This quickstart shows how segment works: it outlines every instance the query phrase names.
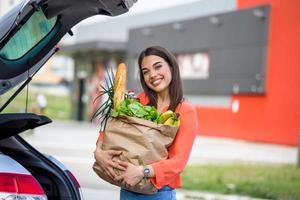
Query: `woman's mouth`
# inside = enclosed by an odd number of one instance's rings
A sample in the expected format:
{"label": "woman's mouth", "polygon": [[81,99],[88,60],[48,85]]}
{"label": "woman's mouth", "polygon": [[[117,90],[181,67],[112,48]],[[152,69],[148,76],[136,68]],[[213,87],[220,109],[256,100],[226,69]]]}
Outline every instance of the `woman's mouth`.
{"label": "woman's mouth", "polygon": [[162,79],[157,79],[151,82],[151,84],[155,87],[159,85],[161,83]]}

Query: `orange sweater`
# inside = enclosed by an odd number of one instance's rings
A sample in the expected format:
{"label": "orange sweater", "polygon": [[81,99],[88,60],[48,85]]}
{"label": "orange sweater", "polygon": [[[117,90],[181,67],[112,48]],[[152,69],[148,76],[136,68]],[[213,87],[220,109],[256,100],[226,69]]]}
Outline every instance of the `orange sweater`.
{"label": "orange sweater", "polygon": [[[192,147],[198,128],[198,123],[196,110],[194,106],[186,101],[184,101],[175,109],[180,115],[180,127],[175,138],[173,142],[168,149],[168,159],[155,162],[150,165],[153,167],[155,173],[155,177],[151,179],[152,183],[159,189],[167,185],[172,188],[178,188],[182,186],[180,174],[184,169],[187,163]],[[139,96],[140,102],[145,105],[150,101],[145,94],[141,93]],[[100,134],[99,140],[103,140],[103,134]],[[166,107],[164,111],[168,108]]]}

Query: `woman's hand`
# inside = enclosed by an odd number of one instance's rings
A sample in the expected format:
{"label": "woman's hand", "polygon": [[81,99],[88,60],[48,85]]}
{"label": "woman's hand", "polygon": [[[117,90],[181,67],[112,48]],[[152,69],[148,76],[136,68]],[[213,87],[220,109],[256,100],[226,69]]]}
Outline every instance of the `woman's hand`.
{"label": "woman's hand", "polygon": [[120,182],[122,182],[124,186],[128,188],[131,187],[135,186],[136,184],[142,180],[144,176],[143,171],[143,166],[136,166],[130,163],[127,163],[127,168],[125,172],[121,175],[116,177],[114,180]]}
{"label": "woman's hand", "polygon": [[113,179],[118,176],[117,175],[114,171],[113,168],[118,169],[125,172],[127,164],[117,159],[112,159],[116,156],[118,156],[122,154],[122,151],[108,150],[102,150],[101,147],[101,142],[99,145],[98,143],[96,149],[94,152],[94,156],[96,161],[108,176],[112,179]]}

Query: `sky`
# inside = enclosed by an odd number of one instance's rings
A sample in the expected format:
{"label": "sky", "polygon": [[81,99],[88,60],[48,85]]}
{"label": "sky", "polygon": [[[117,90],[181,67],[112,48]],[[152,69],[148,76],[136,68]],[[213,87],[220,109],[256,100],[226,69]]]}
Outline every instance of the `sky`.
{"label": "sky", "polygon": [[[186,4],[194,2],[205,1],[203,0],[137,0],[137,1],[133,6],[128,13],[122,15],[122,17],[125,16],[133,15],[141,13],[150,12],[156,10],[162,9],[175,6]],[[97,21],[105,20],[111,17],[99,16],[93,16],[95,17],[91,17],[81,22],[81,24],[86,24],[93,23]],[[10,1],[8,0],[0,0],[1,1]],[[15,3],[19,2],[20,1],[16,0]]]}
{"label": "sky", "polygon": [[[186,4],[193,2],[205,1],[203,0],[138,0],[133,6],[128,13],[121,15],[124,16],[134,15],[136,14],[154,11],[155,10],[162,9],[175,6]],[[98,16],[94,16],[83,21],[82,23],[85,24],[92,23],[96,21],[109,19],[108,18],[110,17]]]}
{"label": "sky", "polygon": [[164,8],[185,4],[198,1],[203,1],[201,0],[138,0],[130,10],[130,13],[133,14],[138,13],[151,11]]}

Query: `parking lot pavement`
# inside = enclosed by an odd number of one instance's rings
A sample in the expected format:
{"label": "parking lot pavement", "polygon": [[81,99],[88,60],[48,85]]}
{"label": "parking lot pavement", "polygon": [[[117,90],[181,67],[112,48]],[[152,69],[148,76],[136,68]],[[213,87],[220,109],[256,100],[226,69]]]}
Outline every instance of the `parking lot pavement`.
{"label": "parking lot pavement", "polygon": [[297,147],[282,145],[263,143],[256,143],[247,141],[237,140],[226,138],[222,138],[202,136],[198,136],[195,141],[188,164],[193,164],[221,163],[229,163],[238,162],[249,163],[276,164],[297,164],[297,154],[298,150]]}
{"label": "parking lot pavement", "polygon": [[[176,191],[176,199],[179,200],[262,200],[264,199],[252,198],[246,196],[230,195],[225,195],[221,194],[204,192],[189,191],[178,189]],[[94,200],[96,196],[97,197],[101,196],[101,199],[105,199],[118,200],[119,198],[119,190],[113,190],[115,189],[110,190],[100,189],[82,188],[83,193],[85,200]]]}
{"label": "parking lot pavement", "polygon": [[[273,144],[249,142],[247,141],[225,138],[209,137],[200,135],[196,137],[188,164],[194,164],[228,162],[253,162],[275,164],[297,164],[297,147]],[[71,155],[82,156],[88,158],[92,158],[92,153],[95,147],[96,140],[98,136],[99,127],[86,122],[67,121],[63,122],[59,121],[34,130],[34,134],[28,134],[27,138],[33,143],[38,146],[43,146],[43,148],[53,151],[58,151],[62,148],[66,150],[63,155]],[[78,151],[73,150],[78,148]]]}
{"label": "parking lot pavement", "polygon": [[[97,199],[110,200],[118,200],[119,198],[119,189],[102,189],[86,188],[82,188],[82,192],[84,197],[84,200],[93,200]],[[98,197],[100,198],[95,198]]]}
{"label": "parking lot pavement", "polygon": [[[119,189],[112,185],[103,181],[93,172],[92,167],[94,160],[93,153],[98,135],[98,131],[99,127],[85,122],[81,123],[73,121],[67,121],[65,122],[56,122],[36,129],[28,133],[22,134],[27,141],[43,153],[51,154],[66,165],[72,171],[79,181],[82,187],[83,193],[85,200],[93,200],[97,197],[103,197],[103,199],[119,199]],[[239,162],[244,162],[274,164],[297,164],[297,148],[289,146],[260,143],[255,143],[244,141],[222,138],[200,136],[196,138],[188,164],[226,163]],[[192,193],[188,191],[178,190],[177,197],[178,200],[198,199],[216,199],[245,200],[251,199],[246,197],[222,195],[196,192]]]}

